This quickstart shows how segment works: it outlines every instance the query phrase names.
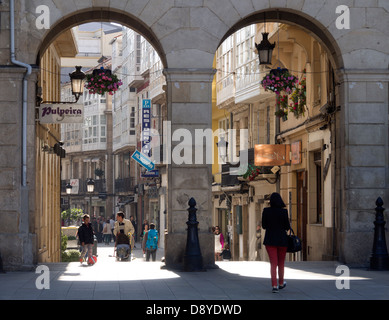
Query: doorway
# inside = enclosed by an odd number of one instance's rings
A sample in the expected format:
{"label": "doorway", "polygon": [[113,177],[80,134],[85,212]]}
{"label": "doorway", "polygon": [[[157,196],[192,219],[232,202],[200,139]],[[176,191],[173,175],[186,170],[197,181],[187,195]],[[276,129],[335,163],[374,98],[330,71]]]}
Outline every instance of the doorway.
{"label": "doorway", "polygon": [[297,236],[301,239],[302,243],[302,260],[305,261],[307,260],[307,186],[306,171],[298,171],[297,174]]}

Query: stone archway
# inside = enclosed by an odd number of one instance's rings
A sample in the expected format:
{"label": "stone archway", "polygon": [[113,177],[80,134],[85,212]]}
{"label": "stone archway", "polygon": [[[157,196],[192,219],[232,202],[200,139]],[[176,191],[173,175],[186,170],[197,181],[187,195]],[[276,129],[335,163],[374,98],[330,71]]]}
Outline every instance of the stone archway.
{"label": "stone archway", "polygon": [[[370,250],[371,233],[367,223],[376,198],[379,194],[385,201],[389,200],[386,178],[388,146],[387,91],[389,78],[388,69],[389,59],[385,45],[389,43],[388,30],[376,23],[376,15],[384,19],[388,16],[383,4],[373,8],[355,7],[352,13],[365,19],[354,18],[354,29],[337,29],[335,25],[337,6],[344,4],[342,0],[315,0],[309,1],[228,0],[221,6],[219,0],[201,1],[182,1],[139,0],[118,1],[100,0],[73,0],[69,1],[47,0],[34,1],[21,0],[16,3],[16,56],[18,60],[34,65],[40,53],[55,36],[56,31],[82,23],[78,19],[116,21],[138,30],[152,43],[164,62],[167,82],[168,115],[174,129],[186,127],[189,131],[211,128],[211,110],[213,69],[212,65],[215,52],[222,39],[241,26],[263,19],[266,10],[266,19],[290,21],[308,29],[325,43],[333,57],[339,79],[340,105],[339,183],[338,190],[340,259],[347,262],[365,262]],[[20,120],[22,81],[25,69],[13,66],[7,53],[9,26],[2,25],[2,35],[5,39],[0,62],[2,69],[0,76],[0,108],[6,116],[1,122],[0,129],[8,135],[13,132],[12,139],[0,140],[0,161],[1,173],[0,188],[4,191],[0,197],[1,211],[9,222],[0,229],[0,249],[3,255],[8,255],[13,249],[17,256],[15,266],[31,265],[34,261],[33,232],[28,222],[33,217],[34,179],[34,146],[29,141],[28,182],[30,186],[27,197],[20,197],[21,192],[20,137]],[[201,206],[198,215],[201,225],[200,239],[205,264],[213,264],[212,236],[208,231],[211,221],[209,211],[212,179],[210,165],[185,164],[177,165],[172,164],[169,168],[168,187],[168,243],[176,243],[166,251],[166,263],[170,265],[181,263],[185,244],[186,205],[181,205],[182,195],[194,196]],[[31,76],[28,86],[28,131],[33,137],[35,90],[35,80]],[[36,9],[38,5],[46,5],[50,11],[50,20],[53,30],[37,29],[35,23],[37,16]],[[17,161],[10,161],[6,154],[12,154]],[[2,10],[6,12],[8,3],[3,3]],[[369,103],[369,111],[362,106]],[[373,130],[376,134],[367,138]],[[361,152],[368,156],[358,157]],[[360,40],[361,34],[365,41]]]}
{"label": "stone archway", "polygon": [[74,13],[62,19],[52,26],[41,43],[37,56],[37,64],[39,63],[39,59],[53,40],[62,32],[65,30],[81,24],[94,21],[111,22],[118,22],[133,29],[147,39],[157,52],[161,59],[164,66],[167,67],[166,56],[160,43],[151,29],[147,27],[144,23],[131,15],[121,12],[112,11],[104,9],[98,10],[83,10],[83,11]]}

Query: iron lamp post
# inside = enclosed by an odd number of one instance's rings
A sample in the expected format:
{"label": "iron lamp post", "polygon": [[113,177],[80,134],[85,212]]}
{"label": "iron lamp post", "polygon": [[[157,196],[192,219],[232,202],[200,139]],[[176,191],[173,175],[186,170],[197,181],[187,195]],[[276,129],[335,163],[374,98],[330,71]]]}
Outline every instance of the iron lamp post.
{"label": "iron lamp post", "polygon": [[90,210],[89,214],[91,218],[92,206],[92,194],[94,191],[95,183],[93,179],[88,179],[87,184],[87,191],[89,194],[90,198],[89,207],[90,205],[89,212]]}
{"label": "iron lamp post", "polygon": [[70,196],[72,189],[72,185],[69,183],[67,183],[66,188],[66,193],[68,196],[68,207],[69,211],[71,209],[70,202]]}

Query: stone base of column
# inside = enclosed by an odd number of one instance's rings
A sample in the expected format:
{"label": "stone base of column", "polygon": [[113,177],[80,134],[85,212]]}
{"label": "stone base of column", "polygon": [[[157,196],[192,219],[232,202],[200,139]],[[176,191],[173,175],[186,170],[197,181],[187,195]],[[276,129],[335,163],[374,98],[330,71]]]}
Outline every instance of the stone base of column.
{"label": "stone base of column", "polygon": [[[184,257],[186,248],[187,234],[185,233],[171,233],[169,234],[165,234],[165,264],[164,268],[171,270],[176,270],[183,271]],[[215,264],[214,253],[214,235],[210,233],[199,233],[200,248],[203,260],[203,265],[204,269],[214,269],[219,267]]]}

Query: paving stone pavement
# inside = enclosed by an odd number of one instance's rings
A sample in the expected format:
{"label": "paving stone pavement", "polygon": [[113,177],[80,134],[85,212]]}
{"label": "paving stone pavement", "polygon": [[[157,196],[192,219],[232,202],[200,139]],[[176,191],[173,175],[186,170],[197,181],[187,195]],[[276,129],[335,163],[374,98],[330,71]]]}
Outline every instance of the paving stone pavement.
{"label": "paving stone pavement", "polygon": [[[268,262],[255,261],[229,262],[217,262],[219,269],[209,269],[204,272],[185,272],[161,269],[163,250],[159,250],[156,262],[145,262],[139,243],[134,251],[132,261],[120,262],[113,257],[113,245],[98,244],[98,263],[92,267],[78,262],[47,264],[49,281],[42,281],[44,273],[28,272],[8,272],[0,275],[0,300],[130,300],[134,301],[181,300],[201,301],[216,300],[230,301],[235,300],[269,301],[274,300],[389,300],[389,271],[371,271],[361,268],[349,268],[349,278],[344,271],[336,273],[336,269],[339,263],[333,262],[287,262],[285,269],[286,288],[275,294],[271,292],[270,273],[270,266]],[[36,288],[42,285],[50,285],[47,289]],[[347,287],[339,290],[339,286]]]}

